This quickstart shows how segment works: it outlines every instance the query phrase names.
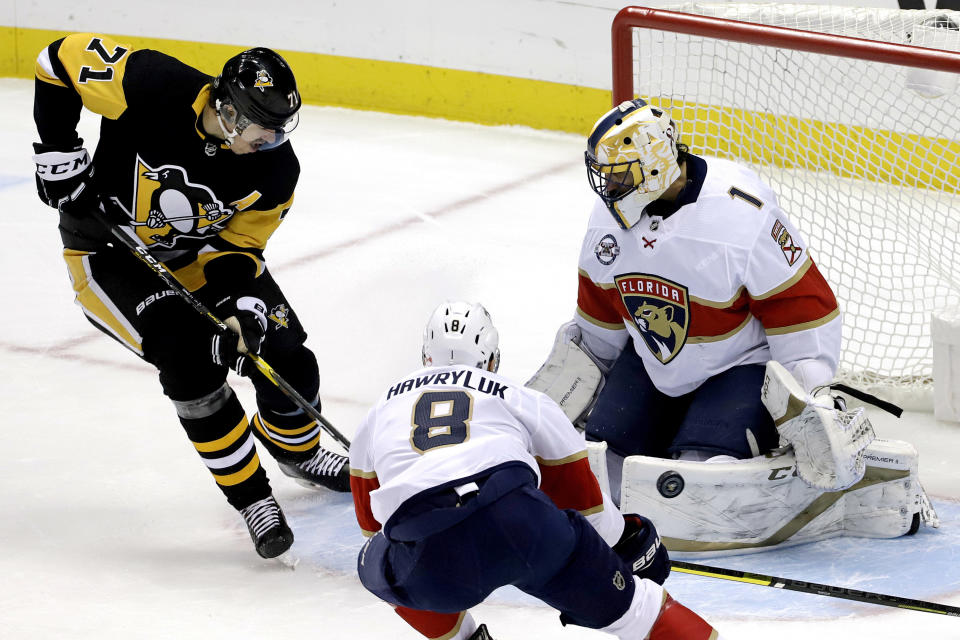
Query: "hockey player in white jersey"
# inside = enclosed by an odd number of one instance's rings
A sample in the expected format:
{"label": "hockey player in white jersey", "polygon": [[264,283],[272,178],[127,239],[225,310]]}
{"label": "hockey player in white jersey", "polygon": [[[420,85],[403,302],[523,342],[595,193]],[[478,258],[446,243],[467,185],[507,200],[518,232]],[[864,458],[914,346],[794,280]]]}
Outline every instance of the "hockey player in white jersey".
{"label": "hockey player in white jersey", "polygon": [[440,305],[428,321],[423,340],[423,368],[401,378],[381,396],[359,427],[350,450],[351,483],[358,522],[369,539],[358,556],[358,573],[365,588],[396,607],[396,612],[425,637],[458,640],[491,638],[484,624],[478,627],[468,611],[499,587],[510,583],[561,611],[562,622],[599,629],[622,639],[705,640],[718,637],[716,631],[699,616],[670,598],[661,585],[669,573],[668,557],[650,520],[634,514],[622,515],[600,488],[588,465],[585,441],[552,399],[498,375],[498,334],[487,311],[479,304],[451,302]]}
{"label": "hockey player in white jersey", "polygon": [[[915,481],[916,452],[906,443],[865,453],[875,436],[862,408],[848,413],[827,387],[836,373],[841,341],[841,313],[835,296],[814,262],[806,242],[778,204],[776,194],[751,169],[727,160],[696,157],[679,140],[679,129],[668,112],[638,99],[621,103],[598,120],[589,136],[585,158],[590,185],[598,196],[581,246],[577,305],[573,320],[561,327],[551,356],[527,385],[551,395],[585,431],[589,440],[605,442],[611,492],[617,504],[653,514],[672,550],[757,548],[788,542],[780,528],[797,517],[812,521],[821,515],[807,508],[819,494],[877,484],[878,501],[860,496],[846,514],[840,492],[821,502],[832,510],[803,531],[796,541],[839,535],[855,526],[876,537],[891,537],[915,530],[923,491]],[[709,491],[728,486],[729,503],[709,509],[698,488]],[[867,459],[897,459],[895,466],[864,478]],[[626,455],[629,463],[621,478],[621,465]],[[635,501],[620,495],[634,489]],[[780,482],[773,493],[767,480]],[[785,509],[763,508],[774,502]]]}

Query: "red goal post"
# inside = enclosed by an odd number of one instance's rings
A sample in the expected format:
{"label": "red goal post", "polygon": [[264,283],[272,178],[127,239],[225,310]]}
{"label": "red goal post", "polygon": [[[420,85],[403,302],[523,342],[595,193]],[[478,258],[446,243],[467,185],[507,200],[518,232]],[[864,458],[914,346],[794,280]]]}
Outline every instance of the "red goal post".
{"label": "red goal post", "polygon": [[692,14],[629,5],[619,11],[612,24],[612,87],[613,105],[634,98],[633,28],[644,28],[744,43],[810,52],[956,73],[960,73],[960,53],[835,35]]}
{"label": "red goal post", "polygon": [[[914,408],[932,406],[934,362],[930,317],[944,309],[960,309],[960,95],[956,87],[960,66],[960,12],[945,10],[910,10],[809,5],[693,2],[668,9],[625,7],[612,21],[612,104],[641,97],[670,111],[692,153],[734,159],[752,167],[777,191],[780,204],[805,236],[811,254],[837,293],[844,315],[844,343],[838,379]],[[953,331],[960,346],[960,324]]]}

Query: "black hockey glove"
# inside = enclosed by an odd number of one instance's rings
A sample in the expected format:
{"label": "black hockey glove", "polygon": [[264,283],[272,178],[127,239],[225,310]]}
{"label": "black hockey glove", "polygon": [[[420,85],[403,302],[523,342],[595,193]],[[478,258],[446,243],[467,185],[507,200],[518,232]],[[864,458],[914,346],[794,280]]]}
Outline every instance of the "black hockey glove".
{"label": "black hockey glove", "polygon": [[624,514],[625,527],[624,531],[619,541],[613,546],[613,550],[626,562],[630,564],[633,574],[639,577],[651,580],[662,585],[670,573],[670,564],[667,550],[661,543],[660,538],[652,522],[647,518],[634,514]]}
{"label": "black hockey glove", "polygon": [[100,207],[100,200],[92,185],[93,167],[90,156],[84,146],[81,138],[71,145],[53,145],[33,143],[35,153],[33,157],[36,167],[36,181],[38,194],[41,200],[49,206],[67,214],[80,217]]}
{"label": "black hockey glove", "polygon": [[227,303],[219,306],[225,307],[229,304],[233,307],[231,315],[223,321],[230,329],[223,331],[218,331],[212,338],[212,358],[216,364],[230,367],[239,374],[245,376],[252,372],[253,364],[245,354],[258,354],[267,329],[266,306],[261,299],[250,296],[239,297],[234,303]]}

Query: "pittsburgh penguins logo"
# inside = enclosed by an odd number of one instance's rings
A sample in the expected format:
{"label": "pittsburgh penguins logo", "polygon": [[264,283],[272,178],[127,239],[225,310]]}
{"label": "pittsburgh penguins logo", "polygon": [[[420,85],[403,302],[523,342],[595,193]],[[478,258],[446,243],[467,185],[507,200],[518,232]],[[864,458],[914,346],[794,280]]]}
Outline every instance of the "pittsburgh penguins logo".
{"label": "pittsburgh penguins logo", "polygon": [[174,165],[165,165],[155,168],[151,167],[138,157],[134,196],[132,211],[127,209],[115,197],[111,200],[126,212],[142,241],[149,246],[172,248],[181,237],[202,237],[220,232],[238,209],[232,205],[227,205],[217,198],[211,189],[204,185],[191,182],[184,168]]}
{"label": "pittsburgh penguins logo", "polygon": [[626,274],[616,277],[616,284],[622,300],[630,314],[642,339],[651,352],[661,363],[666,364],[676,357],[684,345],[686,340],[690,315],[687,288],[660,277],[644,274]]}
{"label": "pittsburgh penguins logo", "polygon": [[272,309],[268,318],[277,324],[280,328],[288,328],[290,319],[290,310],[283,304],[279,304]]}
{"label": "pittsburgh penguins logo", "polygon": [[273,87],[272,77],[269,74],[265,69],[258,69],[257,76],[254,85],[255,88],[259,88],[263,93],[265,87]]}

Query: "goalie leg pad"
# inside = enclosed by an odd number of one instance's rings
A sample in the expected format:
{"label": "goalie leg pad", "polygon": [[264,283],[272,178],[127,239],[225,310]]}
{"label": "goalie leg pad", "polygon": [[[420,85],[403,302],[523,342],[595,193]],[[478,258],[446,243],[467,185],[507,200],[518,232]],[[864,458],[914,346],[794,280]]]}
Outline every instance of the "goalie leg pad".
{"label": "goalie leg pad", "polygon": [[792,446],[796,456],[798,473],[802,479],[813,487],[830,491],[846,489],[862,479],[866,467],[862,452],[875,438],[874,430],[862,407],[849,411],[839,411],[833,408],[833,400],[828,396],[814,398],[806,393],[790,373],[777,361],[769,361],[766,367],[766,374],[761,392],[761,399],[773,418],[782,441]]}
{"label": "goalie leg pad", "polygon": [[625,458],[621,510],[643,514],[655,522],[663,542],[674,557],[703,557],[758,551],[845,535],[863,537],[891,538],[910,533],[916,514],[927,524],[935,527],[936,513],[924,514],[926,499],[917,477],[917,453],[911,444],[901,441],[876,440],[864,453],[867,465],[863,479],[845,491],[827,492],[810,486],[799,477],[794,453],[785,447],[762,457],[730,462],[711,463],[632,456]]}

